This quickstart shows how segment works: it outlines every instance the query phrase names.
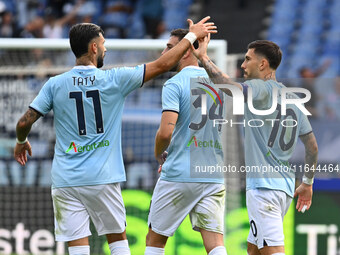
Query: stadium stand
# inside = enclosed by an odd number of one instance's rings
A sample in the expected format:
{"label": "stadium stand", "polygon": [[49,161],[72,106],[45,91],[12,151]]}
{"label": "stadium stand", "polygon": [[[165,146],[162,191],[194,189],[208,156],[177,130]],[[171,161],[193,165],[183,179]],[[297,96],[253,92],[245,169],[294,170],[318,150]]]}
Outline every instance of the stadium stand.
{"label": "stadium stand", "polygon": [[340,5],[338,1],[329,1],[319,0],[311,1],[277,0],[273,5],[273,10],[267,38],[278,43],[282,49],[285,57],[278,71],[278,76],[284,77],[299,78],[299,68],[306,66],[312,68],[319,67],[326,59],[330,59],[332,63],[322,75],[322,77],[334,77],[339,75],[340,41],[339,16]]}

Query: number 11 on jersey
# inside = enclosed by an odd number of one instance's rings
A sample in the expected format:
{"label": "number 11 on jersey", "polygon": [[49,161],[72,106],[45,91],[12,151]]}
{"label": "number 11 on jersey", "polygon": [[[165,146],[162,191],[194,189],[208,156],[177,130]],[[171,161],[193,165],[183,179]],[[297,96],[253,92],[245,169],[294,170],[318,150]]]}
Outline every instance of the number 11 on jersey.
{"label": "number 11 on jersey", "polygon": [[[87,134],[86,127],[85,118],[85,114],[83,102],[83,93],[84,92],[80,91],[69,92],[69,98],[71,99],[75,99],[77,116],[78,126],[79,136],[83,136]],[[89,90],[91,91],[86,91],[86,96],[87,98],[91,97],[93,102],[93,106],[96,125],[96,132],[97,134],[102,133],[104,133],[103,121],[101,105],[100,98],[99,90]]]}

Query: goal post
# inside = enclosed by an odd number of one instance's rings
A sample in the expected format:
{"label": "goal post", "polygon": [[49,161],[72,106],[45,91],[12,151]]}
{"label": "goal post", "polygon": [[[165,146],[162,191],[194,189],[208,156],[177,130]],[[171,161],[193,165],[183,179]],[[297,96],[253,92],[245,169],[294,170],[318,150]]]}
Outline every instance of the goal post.
{"label": "goal post", "polygon": [[[3,38],[0,41],[0,51],[13,51],[18,54],[17,52],[38,49],[53,52],[63,51],[65,52],[70,51],[69,39],[25,39]],[[105,44],[106,50],[121,51],[150,51],[157,52],[163,50],[166,46],[168,40],[160,39],[106,39]],[[217,65],[221,70],[226,71],[226,63],[225,58],[227,51],[227,44],[225,40],[211,40],[208,48],[208,52]],[[16,66],[7,65],[4,67],[0,67],[0,75],[16,75],[22,73],[28,74],[35,71],[34,66],[31,66],[29,71],[25,69],[20,72]],[[68,70],[69,66],[64,66],[68,63],[62,63],[61,67],[58,65],[51,68],[45,67],[47,73],[62,72]],[[151,61],[157,58],[157,55],[148,60]],[[104,68],[109,68],[113,65],[104,65]],[[114,66],[120,65],[118,62]],[[43,67],[39,66],[37,68],[41,69]]]}

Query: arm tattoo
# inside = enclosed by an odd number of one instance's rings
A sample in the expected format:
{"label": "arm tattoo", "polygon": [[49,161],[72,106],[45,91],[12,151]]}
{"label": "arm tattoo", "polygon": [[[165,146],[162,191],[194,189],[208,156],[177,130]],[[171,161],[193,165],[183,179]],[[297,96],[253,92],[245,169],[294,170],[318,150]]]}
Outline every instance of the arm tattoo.
{"label": "arm tattoo", "polygon": [[308,171],[304,173],[306,177],[311,178],[313,178],[315,174],[315,171],[312,170],[312,166],[313,166],[315,170],[317,163],[318,152],[317,143],[315,137],[313,133],[311,133],[300,137],[301,141],[304,143],[305,147],[305,164],[308,164]]}
{"label": "arm tattoo", "polygon": [[31,126],[41,115],[36,111],[30,108],[26,111],[26,112],[20,119],[18,123],[19,124],[24,126],[29,125]]}
{"label": "arm tattoo", "polygon": [[20,119],[17,124],[16,129],[17,138],[21,141],[25,140],[25,139],[29,133],[34,122],[41,116],[38,112],[33,109],[29,108],[26,112]]}
{"label": "arm tattoo", "polygon": [[209,58],[208,60],[204,59],[205,60],[201,60],[201,62],[203,66],[207,72],[209,76],[215,84],[230,84],[232,81],[213,63]]}

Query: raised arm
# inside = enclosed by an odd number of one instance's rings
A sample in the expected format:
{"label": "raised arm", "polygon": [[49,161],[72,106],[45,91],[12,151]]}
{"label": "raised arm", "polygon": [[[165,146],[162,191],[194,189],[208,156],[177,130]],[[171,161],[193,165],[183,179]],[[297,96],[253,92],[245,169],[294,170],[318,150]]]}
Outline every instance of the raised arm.
{"label": "raised arm", "polygon": [[[242,91],[242,85],[238,83],[233,81],[229,76],[221,71],[211,60],[207,54],[208,42],[209,44],[210,38],[210,34],[207,35],[207,36],[203,38],[198,40],[199,42],[199,47],[200,48],[196,49],[193,48],[193,52],[195,56],[196,56],[203,66],[204,67],[213,83],[218,84],[230,84],[235,86],[241,89]],[[226,89],[220,89],[229,95],[232,96],[230,90]]]}
{"label": "raised arm", "polygon": [[300,211],[304,212],[303,207],[308,210],[312,203],[312,199],[313,189],[312,189],[315,172],[316,166],[317,166],[318,148],[317,142],[313,132],[299,137],[303,143],[305,147],[305,170],[303,178],[303,182],[300,185],[295,192],[294,197],[298,196],[296,208],[300,213]]}
{"label": "raised arm", "polygon": [[59,26],[63,26],[67,23],[71,21],[74,17],[76,17],[79,11],[79,10],[82,6],[84,2],[84,0],[78,0],[72,10],[68,13],[56,21],[56,22]]}
{"label": "raised arm", "polygon": [[29,108],[26,112],[20,119],[17,124],[16,129],[17,142],[14,151],[14,157],[16,161],[22,165],[25,165],[27,161],[27,157],[26,150],[30,156],[32,155],[31,146],[27,138],[28,135],[34,122],[39,119],[40,115],[41,116],[38,112],[33,109]]}
{"label": "raised arm", "polygon": [[[183,38],[187,40],[181,40],[178,44],[155,61],[146,64],[145,70],[144,83],[160,74],[165,72],[171,69],[181,58],[188,49],[194,40],[191,43],[188,39],[189,35]],[[204,18],[199,22],[195,24],[188,18],[189,27],[189,31],[195,34],[196,38],[201,38],[205,37],[208,33],[217,33],[216,27],[213,22],[207,22],[210,18],[209,16]]]}

